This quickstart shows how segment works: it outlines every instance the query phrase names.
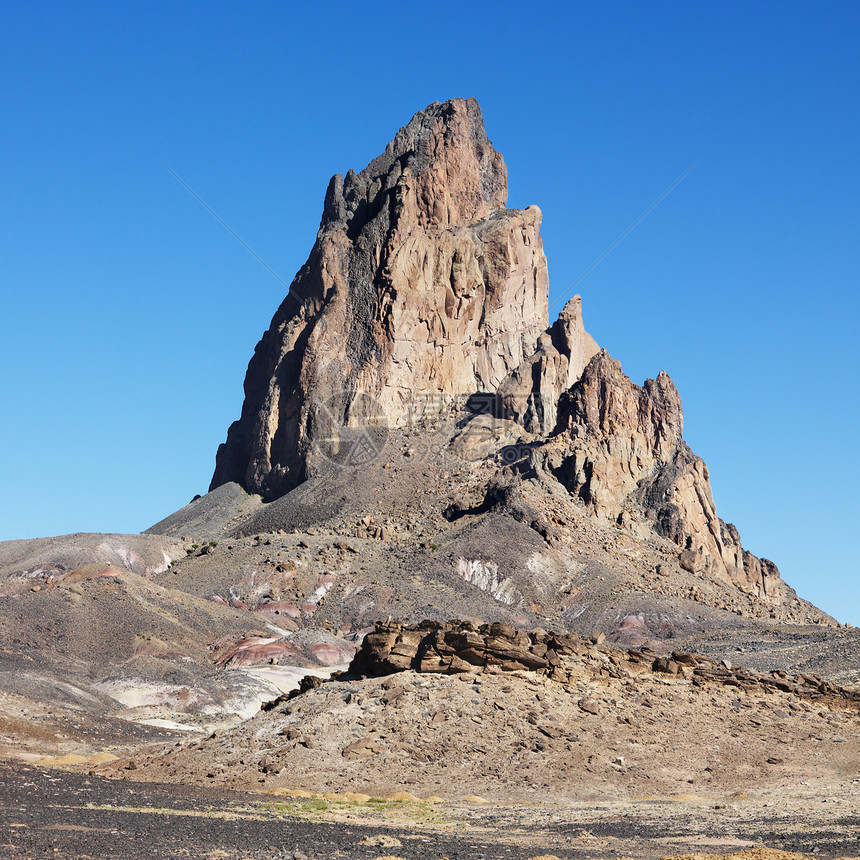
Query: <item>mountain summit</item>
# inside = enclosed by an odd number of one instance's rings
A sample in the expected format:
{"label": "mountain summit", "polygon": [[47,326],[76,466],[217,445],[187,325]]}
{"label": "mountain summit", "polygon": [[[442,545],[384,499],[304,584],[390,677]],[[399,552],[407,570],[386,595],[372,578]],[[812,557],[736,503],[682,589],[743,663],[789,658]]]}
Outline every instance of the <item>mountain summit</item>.
{"label": "mountain summit", "polygon": [[[549,325],[547,267],[541,241],[539,208],[507,209],[507,173],[504,161],[487,137],[479,104],[470,98],[429,105],[398,132],[383,153],[358,174],[334,175],[328,187],[317,241],[248,364],[242,413],[219,449],[211,489],[233,482],[271,502],[322,472],[341,451],[350,430],[362,433],[365,459],[378,451],[378,432],[404,428],[415,434],[431,420],[445,416],[454,423],[441,444],[463,459],[500,464],[472,504],[457,497],[476,493],[449,479],[448,520],[496,507],[526,480],[531,493],[565,497],[577,515],[615,527],[642,545],[660,538],[674,547],[675,562],[694,579],[715,580],[736,588],[777,616],[798,600],[773,563],[744,551],[736,528],[717,517],[706,465],[684,443],[680,395],[665,372],[638,387],[584,329],[579,295],[569,301],[557,320]],[[345,493],[363,510],[373,507],[360,488]],[[388,488],[406,479],[392,472],[381,480]],[[547,541],[559,530],[538,519]]]}
{"label": "mountain summit", "polygon": [[[422,415],[477,392],[497,392],[537,349],[548,328],[548,276],[540,235],[541,212],[535,205],[524,210],[508,209],[506,164],[486,135],[480,107],[474,99],[434,103],[414,117],[364,170],[331,178],[316,243],[259,344],[247,370],[242,415],[219,450],[211,489],[231,480],[267,498],[277,497],[301,483],[313,468],[314,440],[327,437],[334,428],[383,419],[387,426],[401,426],[412,419],[418,399]],[[597,349],[576,318],[567,322],[578,365],[564,383],[578,375],[588,351]]]}

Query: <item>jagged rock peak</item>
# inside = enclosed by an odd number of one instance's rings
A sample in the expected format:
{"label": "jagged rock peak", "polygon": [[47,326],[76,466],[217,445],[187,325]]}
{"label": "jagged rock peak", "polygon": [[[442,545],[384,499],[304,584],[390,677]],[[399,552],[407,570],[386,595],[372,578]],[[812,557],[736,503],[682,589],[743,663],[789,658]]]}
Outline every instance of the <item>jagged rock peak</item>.
{"label": "jagged rock peak", "polygon": [[480,109],[474,98],[432,104],[401,129],[382,154],[362,171],[331,179],[316,243],[255,351],[247,370],[242,417],[230,427],[226,443],[219,448],[211,489],[232,480],[271,499],[300,484],[327,453],[319,447],[340,428],[377,422],[399,427],[410,422],[416,400],[423,415],[448,399],[497,390],[537,350],[539,338],[548,331],[548,276],[540,235],[541,212],[535,205],[523,210],[505,209],[507,182],[505,163],[487,138]]}
{"label": "jagged rock peak", "polygon": [[412,184],[417,197],[418,206],[415,214],[420,225],[425,228],[470,223],[486,217],[494,210],[505,208],[507,199],[507,170],[502,155],[494,149],[486,133],[480,107],[474,98],[433,103],[413,117],[386,147],[385,151],[359,173],[349,170],[345,178],[338,174],[332,177],[326,196],[321,227],[344,224],[355,229],[354,222],[367,218],[367,208],[384,193],[400,185]]}
{"label": "jagged rock peak", "polygon": [[678,546],[680,565],[691,572],[725,581],[776,606],[795,601],[797,596],[781,579],[776,565],[743,549],[737,529],[717,516],[706,463],[692,452],[682,438],[683,418],[680,396],[672,380],[665,372],[637,387],[622,371],[620,363],[603,349],[592,357],[581,376],[559,402],[559,435],[544,446],[545,463],[576,498],[595,516],[622,526],[647,539],[652,530]]}
{"label": "jagged rock peak", "polygon": [[498,391],[502,416],[515,421],[531,433],[545,436],[556,431],[560,396],[578,380],[594,354],[599,351],[598,345],[584,327],[581,309],[581,296],[575,295],[567,303],[551,328],[539,338],[536,351],[503,381]]}
{"label": "jagged rock peak", "polygon": [[605,350],[600,350],[584,369],[577,385],[571,388],[568,400],[569,425],[574,434],[584,430],[594,438],[604,440],[621,434],[644,441],[644,450],[658,461],[666,461],[682,441],[683,427],[683,414],[680,394],[668,374],[662,370],[655,379],[647,379],[642,387],[633,384],[623,371],[620,363]]}

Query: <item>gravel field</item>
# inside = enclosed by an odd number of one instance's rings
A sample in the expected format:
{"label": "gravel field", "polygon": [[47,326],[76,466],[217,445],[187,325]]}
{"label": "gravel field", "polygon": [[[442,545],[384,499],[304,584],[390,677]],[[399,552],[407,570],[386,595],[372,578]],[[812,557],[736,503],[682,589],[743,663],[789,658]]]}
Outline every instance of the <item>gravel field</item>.
{"label": "gravel field", "polygon": [[122,858],[126,860],[185,857],[212,860],[256,860],[260,858],[350,858],[368,860],[383,857],[410,860],[491,860],[498,857],[522,860],[549,855],[565,860],[618,857],[654,858],[685,853],[723,853],[747,850],[751,859],[778,860],[773,848],[823,858],[860,856],[860,820],[856,800],[856,786],[821,793],[768,794],[711,799],[688,796],[597,804],[535,804],[502,806],[494,804],[460,803],[432,806],[399,802],[350,804],[185,786],[119,782],[82,774],[5,764],[0,765],[0,852],[7,858]]}

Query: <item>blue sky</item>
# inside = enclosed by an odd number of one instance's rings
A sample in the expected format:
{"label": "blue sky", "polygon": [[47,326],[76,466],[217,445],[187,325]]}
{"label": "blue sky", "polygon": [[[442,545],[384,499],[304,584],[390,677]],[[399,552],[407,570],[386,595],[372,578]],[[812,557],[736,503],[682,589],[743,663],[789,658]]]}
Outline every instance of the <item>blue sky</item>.
{"label": "blue sky", "polygon": [[326,183],[333,173],[364,167],[413,114],[434,100],[473,95],[481,102],[489,136],[509,164],[509,206],[540,205],[553,302],[692,164],[694,170],[579,284],[586,325],[637,383],[666,369],[682,393],[687,441],[709,466],[719,513],[739,527],[746,547],[777,562],[788,583],[842,621],[860,624],[860,578],[854,543],[858,518],[858,274],[860,270],[859,4],[774,2],[322,4],[264,3],[7,3],[0,35],[0,84],[3,108],[0,227],[2,452],[0,540],[75,531],[140,531],[207,488],[217,447],[240,410],[246,362],[284,294],[284,288],[166,170],[174,169],[287,283],[307,257],[319,222]]}

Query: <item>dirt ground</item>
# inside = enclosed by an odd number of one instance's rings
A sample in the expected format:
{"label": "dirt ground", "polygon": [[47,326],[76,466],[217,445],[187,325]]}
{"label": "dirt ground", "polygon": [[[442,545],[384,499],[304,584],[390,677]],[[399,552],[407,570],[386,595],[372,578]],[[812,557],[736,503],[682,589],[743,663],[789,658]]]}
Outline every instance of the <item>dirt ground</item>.
{"label": "dirt ground", "polygon": [[43,858],[150,860],[186,857],[214,860],[297,860],[402,858],[406,860],[504,860],[614,858],[654,858],[685,854],[730,854],[736,860],[799,860],[798,854],[788,858],[776,851],[792,851],[816,859],[860,856],[860,824],[855,791],[767,793],[719,798],[689,796],[584,804],[541,803],[510,805],[470,802],[432,804],[404,801],[297,798],[185,786],[129,782],[7,763],[0,766],[0,853],[11,860]]}

